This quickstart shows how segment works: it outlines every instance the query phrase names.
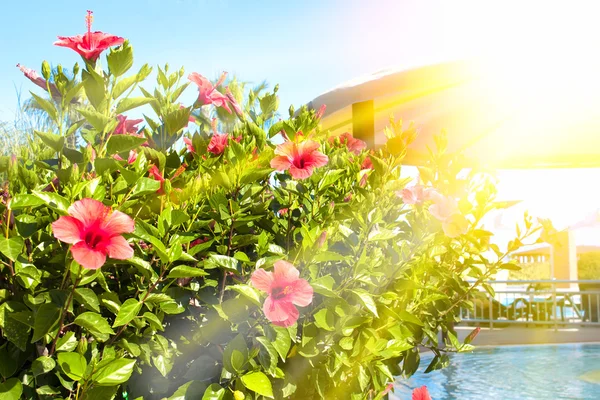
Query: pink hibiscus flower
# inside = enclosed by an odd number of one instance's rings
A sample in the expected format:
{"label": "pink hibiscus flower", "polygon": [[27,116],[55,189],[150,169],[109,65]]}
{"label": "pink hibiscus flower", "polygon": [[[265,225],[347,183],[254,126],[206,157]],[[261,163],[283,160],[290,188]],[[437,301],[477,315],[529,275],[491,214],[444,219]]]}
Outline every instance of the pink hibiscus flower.
{"label": "pink hibiscus flower", "polygon": [[207,151],[212,153],[216,155],[219,155],[223,153],[228,144],[229,134],[219,134],[217,133],[212,135],[208,146]]}
{"label": "pink hibiscus flower", "polygon": [[94,32],[91,31],[92,23],[93,19],[92,12],[88,10],[86,18],[87,33],[83,35],[79,35],[68,37],[58,36],[58,40],[53,45],[71,48],[87,61],[95,62],[101,53],[108,48],[114,46],[123,44],[124,38],[98,31]]}
{"label": "pink hibiscus flower", "polygon": [[117,126],[113,132],[115,134],[131,134],[135,136],[143,137],[144,136],[138,133],[138,129],[137,125],[143,121],[143,119],[128,119],[128,117],[120,114],[116,117],[119,122],[118,122]]}
{"label": "pink hibiscus flower", "polygon": [[315,114],[315,118],[317,119],[321,119],[324,114],[326,109],[326,105],[324,103]]}
{"label": "pink hibiscus flower", "polygon": [[320,146],[320,143],[310,140],[306,140],[299,143],[291,141],[284,142],[276,147],[275,152],[277,156],[272,159],[270,163],[271,167],[279,171],[284,171],[289,169],[290,175],[295,179],[305,179],[311,176],[315,168],[321,167],[327,164],[329,160],[327,156],[317,150]]}
{"label": "pink hibiscus flower", "polygon": [[[137,157],[137,152],[136,154],[135,150],[130,150],[129,155],[127,160],[128,164],[132,164],[136,161]],[[123,158],[117,154],[116,154],[112,157],[116,160],[119,161],[123,161]]]}
{"label": "pink hibiscus flower", "polygon": [[397,192],[397,196],[401,197],[405,204],[422,204],[424,201],[433,200],[438,194],[436,190],[432,188],[428,188],[421,185],[414,185],[414,186],[406,188],[399,192]]}
{"label": "pink hibiscus flower", "polygon": [[216,87],[222,84],[226,77],[227,73],[224,71],[218,82],[214,85],[205,77],[193,71],[188,77],[188,79],[196,84],[199,90],[199,95],[197,101],[203,105],[213,104],[217,107],[222,107],[231,113],[228,103],[228,97],[216,90]]}
{"label": "pink hibiscus flower", "polygon": [[48,85],[50,88],[50,92],[52,97],[60,99],[61,95],[58,89],[54,83],[47,85],[47,81],[42,77],[34,70],[28,68],[19,64],[16,65],[25,76],[27,78],[35,84],[46,91],[48,91]]}
{"label": "pink hibiscus flower", "polygon": [[229,101],[234,109],[235,113],[239,116],[237,117],[243,118],[243,111],[241,107],[235,98],[233,94],[227,85],[226,90],[226,96]]}
{"label": "pink hibiscus flower", "polygon": [[107,255],[111,258],[125,260],[133,257],[134,252],[122,234],[134,232],[134,221],[128,215],[116,210],[112,210],[99,201],[88,198],[74,202],[68,209],[69,216],[62,216],[52,224],[53,233],[56,238],[66,243],[73,244],[71,251],[73,258],[86,269],[98,269],[105,263]]}
{"label": "pink hibiscus flower", "polygon": [[184,137],[183,140],[185,144],[188,151],[188,152],[192,153],[196,153],[195,149],[193,146],[192,141],[190,138]]}
{"label": "pink hibiscus flower", "polygon": [[299,272],[291,263],[281,260],[274,263],[274,272],[266,271],[262,268],[258,269],[252,274],[251,279],[252,285],[258,289],[269,294],[264,303],[263,308],[265,315],[274,325],[286,327],[293,325],[297,320],[299,316],[299,310],[294,306],[308,306],[312,301],[313,289],[306,280],[299,278]]}
{"label": "pink hibiscus flower", "polygon": [[469,227],[468,220],[460,213],[457,201],[451,197],[441,195],[437,193],[431,199],[435,202],[428,208],[431,214],[442,223],[442,229],[447,236],[453,238],[458,236],[467,232]]}
{"label": "pink hibiscus flower", "polygon": [[364,141],[355,138],[348,132],[346,132],[341,135],[332,137],[328,139],[331,144],[335,144],[338,139],[341,145],[345,145],[348,149],[351,152],[358,155],[362,150],[366,149],[367,145]]}
{"label": "pink hibiscus flower", "polygon": [[412,400],[431,400],[431,397],[426,386],[422,386],[413,390],[412,395]]}
{"label": "pink hibiscus flower", "polygon": [[156,165],[152,165],[149,169],[149,177],[150,177],[160,182],[160,187],[157,191],[156,193],[160,195],[165,193],[164,192],[164,182],[165,180],[162,174]]}

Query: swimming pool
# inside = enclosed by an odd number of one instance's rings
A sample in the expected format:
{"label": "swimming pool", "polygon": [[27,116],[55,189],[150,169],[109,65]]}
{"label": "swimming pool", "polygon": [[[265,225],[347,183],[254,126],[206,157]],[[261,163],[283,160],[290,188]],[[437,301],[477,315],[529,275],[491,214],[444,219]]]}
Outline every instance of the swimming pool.
{"label": "swimming pool", "polygon": [[[428,354],[422,356],[421,365],[418,372],[408,381],[397,379],[394,393],[389,398],[396,400],[410,399],[412,389],[423,385],[427,386],[433,400],[456,399],[462,400],[487,399],[515,400],[600,399],[600,384],[587,382],[581,375],[600,370],[600,344],[562,344],[556,345],[510,346],[480,348],[472,353],[453,354],[448,368],[427,374],[423,373],[432,357]],[[600,372],[596,372],[596,379],[600,376]]]}

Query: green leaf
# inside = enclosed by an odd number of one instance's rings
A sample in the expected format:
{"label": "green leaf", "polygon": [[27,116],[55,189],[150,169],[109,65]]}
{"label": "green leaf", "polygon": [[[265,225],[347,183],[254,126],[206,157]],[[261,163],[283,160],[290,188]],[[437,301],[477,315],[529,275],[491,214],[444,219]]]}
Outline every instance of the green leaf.
{"label": "green leaf", "polygon": [[100,368],[93,374],[91,379],[94,384],[100,386],[112,386],[121,384],[129,380],[136,362],[135,359],[121,358],[112,361],[106,365]]}
{"label": "green leaf", "polygon": [[255,392],[260,395],[271,398],[273,398],[273,392],[271,383],[268,377],[264,373],[260,372],[252,372],[241,377],[243,384],[249,389]]}
{"label": "green leaf", "polygon": [[93,386],[85,391],[85,393],[81,400],[111,400],[115,399],[117,391],[119,388],[119,386]]}
{"label": "green leaf", "polygon": [[129,151],[137,148],[147,141],[147,139],[131,135],[118,135],[112,134],[107,143],[107,154],[112,155],[118,153],[128,152]]}
{"label": "green leaf", "polygon": [[0,375],[5,379],[9,378],[16,372],[17,368],[17,363],[15,359],[10,355],[8,350],[8,346],[3,346],[0,350]]}
{"label": "green leaf", "polygon": [[178,109],[169,113],[164,117],[165,123],[165,128],[168,135],[173,135],[189,123],[190,110],[186,108],[182,109]]}
{"label": "green leaf", "polygon": [[156,180],[150,178],[142,177],[137,181],[135,186],[132,192],[132,197],[136,196],[140,196],[148,194],[153,194],[157,192],[160,188],[160,182]]}
{"label": "green leaf", "polygon": [[111,173],[122,168],[120,164],[113,158],[97,158],[94,162],[94,166],[97,173],[101,175],[106,171]]}
{"label": "green leaf", "polygon": [[119,312],[112,327],[116,327],[128,324],[131,320],[137,316],[142,306],[141,302],[134,298],[128,298],[121,306]]}
{"label": "green leaf", "polygon": [[0,253],[4,254],[8,258],[14,262],[17,261],[18,256],[20,255],[24,246],[24,240],[20,237],[14,237],[10,238],[0,237]]}
{"label": "green leaf", "polygon": [[33,191],[33,195],[34,195],[43,201],[49,207],[62,212],[66,214],[70,204],[68,200],[61,196],[56,193],[49,192],[45,192]]}
{"label": "green leaf", "polygon": [[85,92],[87,98],[96,110],[101,109],[106,106],[106,96],[104,83],[103,79],[99,74],[92,70],[93,71],[82,70],[82,80]]}
{"label": "green leaf", "polygon": [[501,269],[513,271],[520,271],[522,268],[520,266],[513,263],[502,263],[504,264],[500,265],[499,269]]}
{"label": "green leaf", "polygon": [[248,348],[244,337],[239,333],[226,347],[223,353],[223,366],[230,372],[234,374],[237,373],[242,372],[244,367],[248,360]]}
{"label": "green leaf", "polygon": [[99,314],[92,312],[84,312],[75,318],[74,323],[86,329],[94,336],[100,341],[104,341],[108,340],[109,336],[115,333],[110,326],[105,318],[104,318]]}
{"label": "green leaf", "polygon": [[74,351],[78,344],[78,342],[74,332],[70,331],[65,334],[65,335],[58,339],[56,346],[56,352],[69,352]]}
{"label": "green leaf", "polygon": [[198,399],[202,396],[206,389],[206,385],[202,382],[196,380],[192,380],[184,384],[177,389],[174,394],[166,400],[191,400]]}
{"label": "green leaf", "polygon": [[98,298],[94,291],[88,288],[76,288],[74,294],[75,300],[84,305],[88,310],[93,311],[100,313],[99,302]]}
{"label": "green leaf", "polygon": [[133,98],[125,98],[120,101],[116,109],[116,114],[120,114],[127,111],[141,106],[149,103],[156,100],[152,98],[142,97],[135,97]]}
{"label": "green leaf", "polygon": [[48,100],[41,97],[32,92],[30,92],[35,101],[48,115],[54,122],[58,123],[58,113],[53,103]]}
{"label": "green leaf", "polygon": [[273,346],[281,357],[281,360],[285,362],[288,353],[291,346],[291,340],[290,333],[287,328],[273,326],[271,329],[266,332],[268,337],[271,341]]}
{"label": "green leaf", "polygon": [[111,74],[117,77],[121,76],[125,73],[132,67],[133,63],[133,51],[131,46],[127,40],[120,46],[116,49],[112,48],[107,56],[107,63]]}
{"label": "green leaf", "polygon": [[17,209],[31,207],[35,207],[44,204],[42,200],[35,196],[30,194],[17,194],[10,200],[9,209]]}
{"label": "green leaf", "polygon": [[194,277],[205,276],[209,274],[201,269],[189,266],[182,265],[173,268],[169,273],[168,278],[181,278]]}
{"label": "green leaf", "polygon": [[[333,290],[333,286],[335,282],[334,278],[330,275],[326,275],[310,283],[313,288],[314,292],[322,295],[328,297],[337,297],[336,293]],[[336,254],[338,253],[333,253]]]}
{"label": "green leaf", "polygon": [[203,395],[202,400],[221,400],[223,399],[226,392],[224,388],[219,385],[215,383],[212,383],[206,390]]}
{"label": "green leaf", "polygon": [[362,289],[355,289],[350,291],[356,295],[364,306],[376,317],[378,317],[377,308],[375,303],[371,295]]}
{"label": "green leaf", "polygon": [[325,307],[314,314],[315,325],[322,329],[329,331],[334,331],[335,327],[334,314]]}
{"label": "green leaf", "polygon": [[238,272],[237,268],[238,262],[235,258],[223,255],[216,255],[214,254],[209,256],[205,263],[205,268],[207,269],[216,268],[220,267],[233,272]]}
{"label": "green leaf", "polygon": [[87,363],[85,357],[78,353],[66,352],[58,353],[58,363],[62,370],[67,376],[76,381],[81,380],[84,376],[85,372],[87,368]]}
{"label": "green leaf", "polygon": [[332,170],[328,170],[324,175],[320,182],[319,181],[318,190],[320,191],[324,188],[326,189],[330,187],[344,174],[345,170],[341,169],[334,169]]}
{"label": "green leaf", "polygon": [[32,371],[35,377],[49,372],[55,368],[56,364],[54,359],[50,357],[46,356],[42,356],[33,361],[32,366]]}
{"label": "green leaf", "polygon": [[155,314],[149,312],[145,312],[142,317],[146,319],[146,320],[154,329],[162,331],[164,330],[163,324]]}
{"label": "green leaf", "polygon": [[5,382],[0,384],[0,400],[20,400],[23,392],[23,387],[21,382],[16,378],[11,378]]}
{"label": "green leaf", "polygon": [[113,92],[113,99],[117,99],[119,97],[127,90],[137,82],[137,77],[138,76],[134,75],[126,78],[120,79],[114,87]]}
{"label": "green leaf", "polygon": [[370,242],[378,241],[389,240],[393,239],[399,236],[401,232],[396,232],[391,230],[385,229],[381,229],[377,232],[373,232],[369,235],[368,240]]}
{"label": "green leaf", "polygon": [[52,303],[45,303],[40,306],[37,311],[35,317],[33,337],[32,338],[31,343],[34,343],[43,337],[54,329],[58,324],[60,319],[61,311],[59,307]]}
{"label": "green leaf", "polygon": [[270,173],[275,170],[269,168],[263,169],[258,169],[248,168],[243,171],[240,180],[240,184],[247,184],[252,183],[263,180],[268,177]]}
{"label": "green leaf", "polygon": [[78,109],[77,112],[81,114],[98,132],[103,132],[106,126],[111,122],[111,118],[110,118],[103,114],[93,110],[89,109]]}
{"label": "green leaf", "polygon": [[242,284],[237,285],[231,285],[226,287],[226,290],[233,290],[237,292],[254,303],[256,305],[260,307],[262,304],[259,292],[254,288],[248,285]]}
{"label": "green leaf", "polygon": [[423,322],[418,318],[414,315],[405,310],[402,310],[397,313],[398,316],[401,320],[415,324],[419,326],[424,326]]}
{"label": "green leaf", "polygon": [[57,152],[59,152],[63,149],[65,140],[65,136],[60,136],[52,133],[37,131],[39,130],[34,130],[34,132],[42,141],[45,144]]}

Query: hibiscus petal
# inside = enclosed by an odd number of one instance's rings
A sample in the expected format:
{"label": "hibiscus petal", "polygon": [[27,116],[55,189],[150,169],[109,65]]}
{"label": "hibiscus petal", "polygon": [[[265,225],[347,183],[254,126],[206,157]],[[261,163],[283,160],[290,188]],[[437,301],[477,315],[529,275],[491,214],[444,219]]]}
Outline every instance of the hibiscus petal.
{"label": "hibiscus petal", "polygon": [[95,223],[100,220],[104,220],[111,208],[105,206],[103,203],[97,200],[89,198],[85,198],[75,202],[68,209],[68,213],[83,223],[83,227],[87,227]]}
{"label": "hibiscus petal", "polygon": [[292,264],[283,260],[279,260],[274,263],[274,279],[278,286],[285,286],[293,283],[299,279],[299,272],[297,268]]}
{"label": "hibiscus petal", "polygon": [[79,220],[73,217],[69,216],[61,216],[60,218],[52,223],[52,228],[54,236],[58,239],[62,241],[67,243],[74,244],[82,240],[81,235],[82,235],[83,225]]}
{"label": "hibiscus petal", "polygon": [[298,153],[298,151],[296,143],[291,141],[287,141],[277,146],[274,152],[277,155],[283,156],[292,157],[296,156]]}
{"label": "hibiscus petal", "polygon": [[106,255],[102,252],[88,247],[89,246],[83,241],[76,244],[71,247],[71,252],[74,259],[86,269],[98,269],[105,263],[106,259]]}
{"label": "hibiscus petal", "polygon": [[277,156],[272,159],[270,163],[271,168],[281,171],[288,170],[286,169],[290,168],[291,164],[287,156]]}
{"label": "hibiscus petal", "polygon": [[313,169],[309,167],[303,168],[297,168],[296,166],[292,165],[291,165],[289,169],[289,172],[291,176],[295,179],[305,179],[311,176],[313,171]]}
{"label": "hibiscus petal", "polygon": [[124,237],[120,236],[114,236],[109,239],[109,242],[106,247],[109,257],[122,260],[130,259],[134,254],[133,250]]}
{"label": "hibiscus petal", "polygon": [[313,151],[313,152],[309,154],[304,157],[306,167],[318,168],[327,164],[329,160],[327,156],[324,154],[318,151]]}
{"label": "hibiscus petal", "polygon": [[309,305],[312,301],[313,295],[313,289],[307,281],[303,279],[298,279],[293,286],[292,292],[289,294],[288,299],[295,305],[304,307]]}
{"label": "hibiscus petal", "polygon": [[129,216],[115,209],[103,222],[102,227],[108,235],[113,236],[119,235],[123,233],[130,233],[134,231],[135,225],[133,219]]}
{"label": "hibiscus petal", "polygon": [[320,147],[320,143],[312,140],[307,140],[300,142],[297,147],[298,149],[298,154],[304,154],[313,152],[319,148]]}
{"label": "hibiscus petal", "polygon": [[260,268],[253,272],[251,278],[251,282],[254,287],[262,291],[266,292],[270,292],[273,281],[273,273],[269,271],[265,271],[264,269]]}
{"label": "hibiscus petal", "polygon": [[293,310],[289,310],[291,311],[288,318],[286,320],[280,321],[272,321],[273,325],[283,327],[289,327],[295,324],[299,316],[299,312],[294,306]]}
{"label": "hibiscus petal", "polygon": [[426,386],[422,386],[422,387],[414,389],[412,395],[412,400],[431,400],[431,399],[430,395]]}
{"label": "hibiscus petal", "polygon": [[273,300],[270,295],[265,301],[263,308],[266,317],[272,322],[280,322],[287,321],[291,319],[295,322],[299,316],[299,312],[294,305],[290,302],[278,300]]}

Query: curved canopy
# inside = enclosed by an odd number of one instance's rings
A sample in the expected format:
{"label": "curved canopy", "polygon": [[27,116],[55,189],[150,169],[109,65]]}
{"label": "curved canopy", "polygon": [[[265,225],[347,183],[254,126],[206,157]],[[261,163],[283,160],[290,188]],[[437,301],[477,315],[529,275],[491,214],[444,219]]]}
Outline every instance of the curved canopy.
{"label": "curved canopy", "polygon": [[406,122],[413,121],[419,131],[419,136],[409,149],[406,159],[407,164],[418,165],[428,157],[427,146],[433,146],[433,136],[445,129],[448,133],[448,151],[463,151],[472,162],[498,168],[600,167],[600,79],[582,80],[572,73],[557,75],[519,65],[508,68],[497,68],[481,62],[460,62],[445,63],[408,70],[386,71],[345,83],[319,96],[309,103],[309,107],[317,109],[324,104],[328,107],[322,119],[322,127],[337,135],[349,131],[376,147],[386,142],[382,131],[389,123],[390,114]]}

